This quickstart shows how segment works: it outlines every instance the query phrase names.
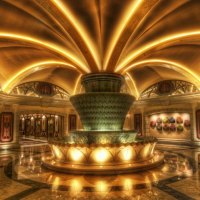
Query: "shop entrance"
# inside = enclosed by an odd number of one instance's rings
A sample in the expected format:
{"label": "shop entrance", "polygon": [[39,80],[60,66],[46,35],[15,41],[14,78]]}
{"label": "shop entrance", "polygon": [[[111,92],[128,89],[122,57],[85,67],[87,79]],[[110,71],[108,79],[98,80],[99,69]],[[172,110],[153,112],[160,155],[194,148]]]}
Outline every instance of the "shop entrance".
{"label": "shop entrance", "polygon": [[19,132],[22,139],[28,139],[41,140],[46,141],[51,139],[52,138],[61,137],[64,131],[64,117],[60,115],[50,114],[45,113],[43,114],[35,113],[33,114],[21,114],[19,120]]}

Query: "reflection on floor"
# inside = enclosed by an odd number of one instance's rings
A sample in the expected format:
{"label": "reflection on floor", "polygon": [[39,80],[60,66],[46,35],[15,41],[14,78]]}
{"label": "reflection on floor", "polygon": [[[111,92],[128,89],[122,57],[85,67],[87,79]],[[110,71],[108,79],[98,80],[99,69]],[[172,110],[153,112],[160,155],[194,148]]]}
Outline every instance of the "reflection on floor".
{"label": "reflection on floor", "polygon": [[165,163],[158,168],[140,173],[112,176],[97,176],[72,175],[57,173],[41,167],[41,159],[45,154],[49,154],[47,145],[45,144],[38,145],[38,143],[31,146],[29,142],[17,150],[0,151],[0,199],[15,200],[20,199],[49,200],[53,199],[80,200],[97,200],[101,199],[112,200],[130,200],[134,199],[141,200],[155,199],[157,200],[178,199],[183,200],[200,199],[200,149],[182,148],[175,148],[164,146],[159,146],[159,149],[164,151],[165,155]]}

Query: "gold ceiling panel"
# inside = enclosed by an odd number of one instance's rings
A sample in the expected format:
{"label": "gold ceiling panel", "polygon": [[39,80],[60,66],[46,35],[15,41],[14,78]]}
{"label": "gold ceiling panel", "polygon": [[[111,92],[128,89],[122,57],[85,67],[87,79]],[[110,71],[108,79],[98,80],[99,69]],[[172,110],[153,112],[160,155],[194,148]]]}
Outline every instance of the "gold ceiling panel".
{"label": "gold ceiling panel", "polygon": [[[175,79],[182,80],[187,80],[187,77],[182,74],[179,72],[173,70],[164,65],[162,67],[161,65],[163,64],[156,65],[155,63],[151,65],[142,66],[134,70],[130,70],[129,74],[133,77],[135,77],[134,80],[139,93],[141,94],[145,89],[154,84],[163,80],[169,80],[167,79],[177,80]],[[143,81],[144,80],[146,81]]]}
{"label": "gold ceiling panel", "polygon": [[103,71],[116,72],[124,74],[128,77],[129,81],[128,85],[132,87],[132,91],[138,96],[145,88],[158,81],[172,78],[189,81],[200,87],[200,60],[199,56],[200,50],[200,17],[199,13],[200,7],[200,0],[194,0],[94,0],[0,0],[0,78],[2,90],[7,93],[16,85],[26,81],[43,80],[54,82],[59,86],[62,87],[72,94],[76,89],[80,75],[85,73]]}
{"label": "gold ceiling panel", "polygon": [[42,69],[30,74],[23,78],[22,79],[20,82],[23,83],[34,81],[44,81],[52,83],[56,85],[58,85],[71,94],[73,93],[74,87],[74,86],[79,75],[79,73],[74,69],[64,67],[66,66],[58,65],[51,65],[47,68]]}

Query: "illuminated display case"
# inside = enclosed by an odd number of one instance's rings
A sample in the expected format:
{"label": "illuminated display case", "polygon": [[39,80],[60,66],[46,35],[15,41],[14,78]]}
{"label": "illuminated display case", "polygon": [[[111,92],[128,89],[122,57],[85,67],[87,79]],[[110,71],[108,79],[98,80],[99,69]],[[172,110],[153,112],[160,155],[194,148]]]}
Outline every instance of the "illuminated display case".
{"label": "illuminated display case", "polygon": [[150,114],[149,117],[149,122],[148,120],[149,126],[149,131],[150,135],[154,136],[158,138],[173,138],[188,139],[190,138],[191,128],[191,121],[190,114],[185,112],[161,112],[159,113]]}

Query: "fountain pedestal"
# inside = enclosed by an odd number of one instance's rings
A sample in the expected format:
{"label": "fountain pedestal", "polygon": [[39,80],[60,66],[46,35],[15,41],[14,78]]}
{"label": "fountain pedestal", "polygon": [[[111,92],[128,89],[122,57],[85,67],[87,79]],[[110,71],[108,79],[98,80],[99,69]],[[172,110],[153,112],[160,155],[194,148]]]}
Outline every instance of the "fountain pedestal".
{"label": "fountain pedestal", "polygon": [[53,155],[44,159],[43,161],[43,165],[54,170],[68,173],[89,174],[117,174],[145,170],[156,166],[163,162],[163,156],[161,153],[153,151],[158,140],[152,137],[136,138],[137,132],[133,130],[126,131],[122,129],[126,115],[135,98],[128,94],[120,93],[121,86],[124,82],[124,77],[118,74],[110,73],[99,73],[95,74],[88,74],[82,77],[81,82],[85,89],[85,93],[76,95],[71,97],[70,100],[77,111],[79,115],[85,131],[77,131],[73,132],[68,136],[49,142]]}

